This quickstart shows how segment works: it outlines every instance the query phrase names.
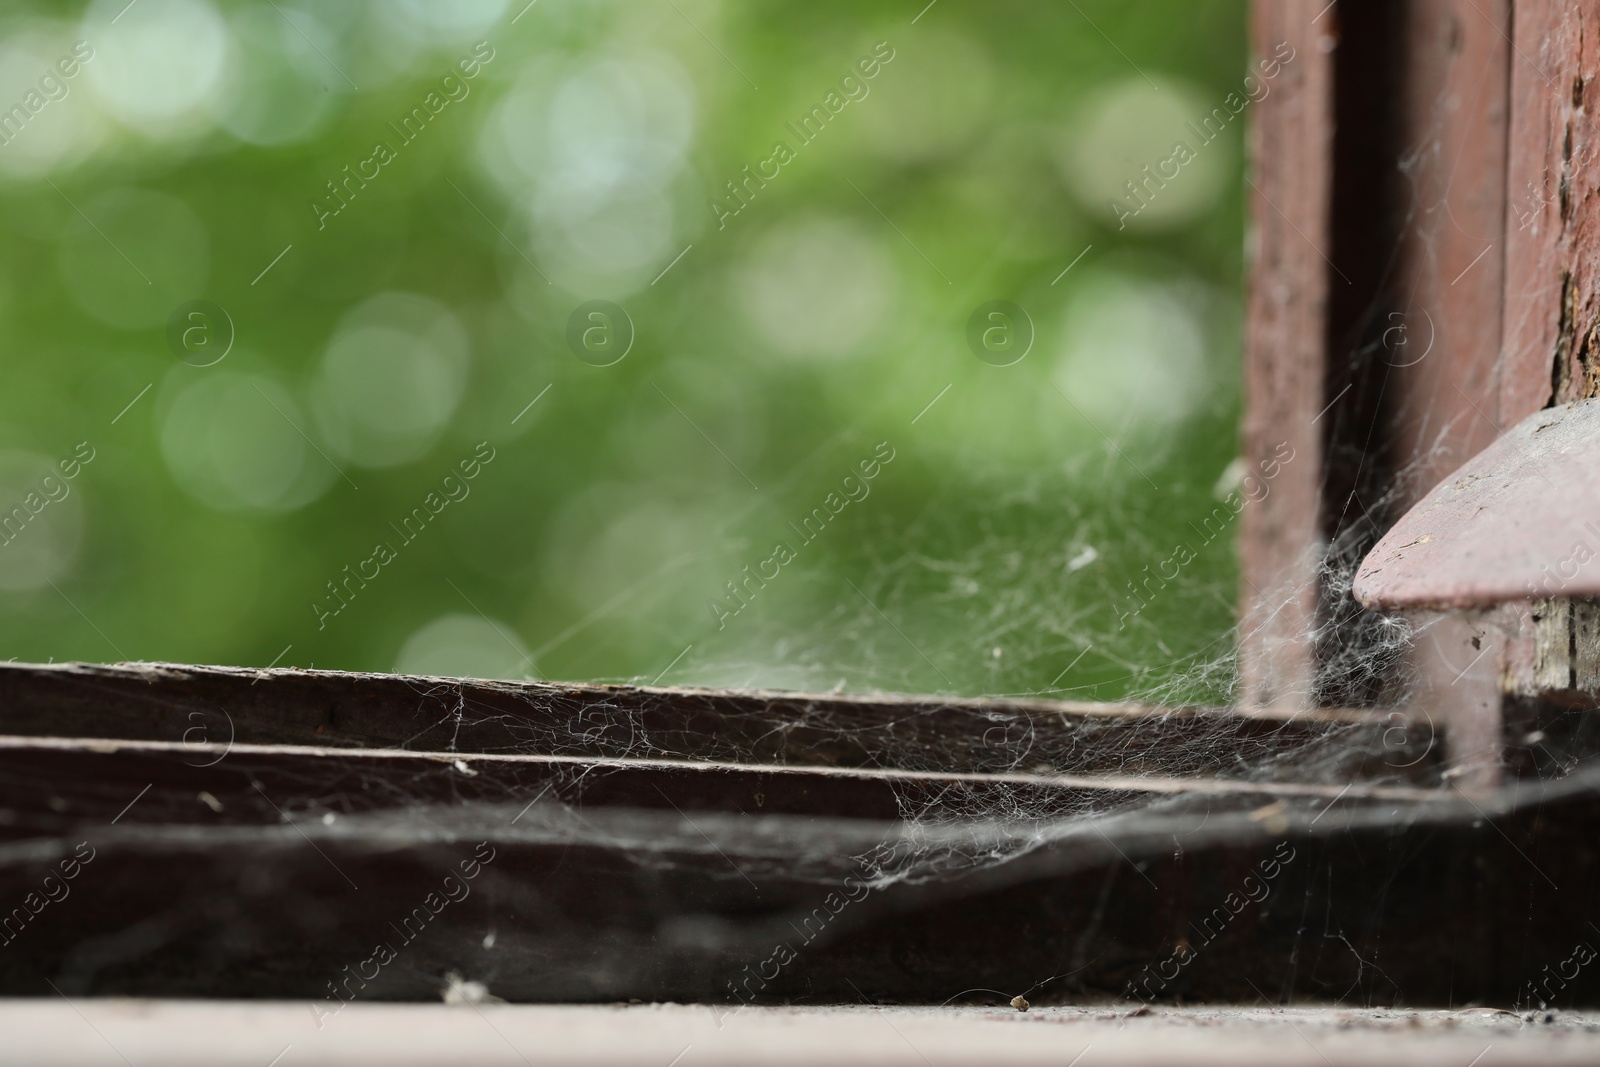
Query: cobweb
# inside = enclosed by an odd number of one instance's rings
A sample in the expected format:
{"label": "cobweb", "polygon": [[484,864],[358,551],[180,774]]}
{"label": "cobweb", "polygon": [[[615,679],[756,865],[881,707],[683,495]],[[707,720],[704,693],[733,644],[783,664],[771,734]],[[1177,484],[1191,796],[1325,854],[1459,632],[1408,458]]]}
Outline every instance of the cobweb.
{"label": "cobweb", "polygon": [[[599,703],[566,717],[548,715],[549,692],[529,693],[525,717],[485,711],[462,691],[444,717],[420,717],[412,746],[462,754],[461,769],[307,781],[281,804],[281,818],[315,841],[454,842],[492,825],[494,840],[527,844],[598,844],[640,866],[667,868],[716,851],[745,875],[831,887],[845,870],[864,870],[874,892],[905,882],[960,896],[972,880],[1070,840],[1119,844],[1137,860],[1160,848],[1257,832],[1248,812],[1265,804],[1251,786],[1303,787],[1286,818],[1301,830],[1358,778],[1357,795],[1398,797],[1427,781],[1416,768],[1437,767],[1436,739],[1393,724],[1379,709],[1406,707],[1413,682],[1407,658],[1422,622],[1362,609],[1350,596],[1351,579],[1363,556],[1412,494],[1411,475],[1452,460],[1445,427],[1432,447],[1395,470],[1359,453],[1333,456],[1332,465],[1356,469],[1349,515],[1316,549],[1317,623],[1308,635],[1319,664],[1311,689],[1288,697],[1307,708],[1355,709],[1350,715],[1241,735],[1234,716],[1195,717],[1193,706],[1233,707],[1241,700],[1233,552],[1237,510],[1217,537],[1166,513],[1207,517],[1243,492],[1236,467],[1220,471],[1217,485],[1161,485],[1165,455],[1195,445],[1179,436],[1126,453],[1113,435],[1048,470],[992,474],[993,495],[981,513],[935,494],[908,529],[872,528],[837,548],[858,578],[839,589],[828,566],[788,576],[761,603],[792,596],[825,605],[802,627],[754,618],[713,656],[695,659],[671,680],[778,688],[787,678],[809,683],[838,672],[838,693],[930,692],[1002,699],[975,709],[952,696],[931,698],[983,724],[958,739],[965,775],[951,775],[950,741],[931,737],[928,709],[862,720],[837,700],[773,697],[784,718],[758,737],[714,738],[692,754],[636,702]],[[906,772],[892,820],[819,820],[584,808],[584,793],[621,770],[606,760],[641,759],[738,762],[752,757],[812,764],[829,745],[856,753],[855,765]],[[741,952],[763,942],[780,915],[687,917],[659,935]],[[1092,718],[1065,726],[1041,703],[1052,699],[1120,701],[1162,707],[1140,730],[1111,734]],[[1391,312],[1388,303],[1371,307],[1348,354],[1350,380],[1379,389],[1389,351],[1372,339]],[[470,757],[482,753],[570,758],[573,764],[544,767],[540,785],[474,770]],[[1197,560],[1138,592],[1108,577],[1168,562],[1182,543]],[[36,841],[4,846],[0,865],[25,868],[55,849]],[[1330,832],[1360,820],[1424,818],[1363,809],[1320,826]],[[251,755],[228,755],[242,797],[255,779]],[[432,707],[455,683],[418,684],[419,706]],[[440,773],[450,776],[448,799],[417,800],[425,777],[432,796]],[[162,833],[135,820],[121,840],[145,843]],[[473,749],[456,747],[463,730],[500,739]],[[1128,784],[1125,790],[1083,788],[1096,775]],[[1204,783],[1211,793],[1157,788],[1171,782]],[[652,691],[661,708],[683,699],[682,692]],[[951,494],[970,490],[967,478],[950,482]],[[217,844],[238,830],[206,831]],[[75,961],[85,982],[95,961]],[[855,440],[832,454],[855,457]]]}

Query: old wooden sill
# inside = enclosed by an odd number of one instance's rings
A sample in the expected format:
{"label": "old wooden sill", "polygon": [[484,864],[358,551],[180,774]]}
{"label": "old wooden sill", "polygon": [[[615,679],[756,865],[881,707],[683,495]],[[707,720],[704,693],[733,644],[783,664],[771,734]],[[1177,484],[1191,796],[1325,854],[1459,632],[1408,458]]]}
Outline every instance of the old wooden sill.
{"label": "old wooden sill", "polygon": [[[66,900],[46,907],[0,950],[0,992],[18,996],[143,995],[301,998],[332,1009],[334,984],[482,844],[490,853],[468,897],[444,909],[376,978],[345,988],[365,999],[437,999],[452,975],[513,1001],[942,1002],[973,987],[1030,992],[1036,1003],[1351,999],[1370,1004],[1514,1004],[1543,965],[1566,957],[1600,870],[1593,834],[1600,794],[1584,768],[1555,780],[1588,749],[1585,731],[1550,729],[1525,752],[1520,790],[1473,797],[1453,788],[1423,722],[1333,711],[1296,713],[552,685],[162,665],[0,665],[0,901],[19,901],[83,841],[95,851]],[[817,909],[883,845],[1010,855],[1004,862],[947,864],[883,883],[820,921]],[[1233,918],[1172,981],[1137,982],[1186,943],[1242,879],[1274,856],[1291,855],[1268,899]],[[1333,758],[1274,781],[1236,753],[1311,750],[1337,739]],[[1600,1000],[1600,978],[1585,971],[1562,994],[1572,1004]],[[778,942],[793,942],[796,957],[759,982]],[[1013,821],[1012,810],[1097,816]],[[1030,737],[1024,762],[1001,739]]]}

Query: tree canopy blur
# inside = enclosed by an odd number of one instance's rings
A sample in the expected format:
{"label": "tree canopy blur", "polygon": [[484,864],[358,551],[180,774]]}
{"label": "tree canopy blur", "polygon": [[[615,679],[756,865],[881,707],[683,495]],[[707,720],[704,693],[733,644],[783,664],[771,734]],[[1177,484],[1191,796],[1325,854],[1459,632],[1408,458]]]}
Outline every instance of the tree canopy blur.
{"label": "tree canopy blur", "polygon": [[0,655],[22,660],[151,660],[685,684],[1114,696],[1172,686],[1181,697],[1227,700],[1235,576],[1228,490],[1238,414],[1243,138],[1248,64],[1242,0],[726,3],[715,0],[391,0],[241,4],[195,0],[106,0],[80,9],[18,0],[0,18],[0,509]]}

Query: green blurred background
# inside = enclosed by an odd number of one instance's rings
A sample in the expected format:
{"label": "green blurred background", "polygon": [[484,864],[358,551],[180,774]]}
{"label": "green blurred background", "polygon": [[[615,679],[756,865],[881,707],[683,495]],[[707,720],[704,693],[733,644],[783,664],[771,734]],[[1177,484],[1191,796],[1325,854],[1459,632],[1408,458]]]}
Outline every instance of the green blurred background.
{"label": "green blurred background", "polygon": [[[21,661],[122,659],[792,688],[1229,700],[1235,575],[1231,534],[1212,542],[1134,617],[1125,584],[1199,537],[1237,447],[1243,117],[1120,230],[1109,202],[1245,76],[1244,0],[801,2],[510,0],[233,4],[193,0],[113,0],[82,8],[11,2],[0,20],[0,108],[23,105],[28,119],[0,152],[0,509],[48,500],[0,548],[0,655]],[[968,350],[967,319],[989,300],[1013,300],[1030,316],[1035,340],[1020,363],[994,367]],[[597,298],[624,307],[635,337],[620,362],[595,367],[568,348],[568,316]],[[883,442],[895,459],[807,545],[791,530]],[[808,145],[788,130],[882,42],[894,54]],[[711,200],[783,140],[796,155],[721,228]],[[782,540],[797,554],[732,617],[710,605]],[[336,615],[329,589],[381,542],[396,552]],[[394,154],[335,216],[327,184],[367,161],[382,140]],[[27,100],[81,39],[93,53],[34,113]],[[466,487],[408,544],[394,526],[457,483]],[[211,311],[174,347],[167,323],[193,299],[223,308],[234,334]],[[409,143],[391,128],[432,94],[439,108]],[[470,482],[444,482],[482,441],[495,455]],[[83,441],[95,456],[68,482],[57,467]]]}

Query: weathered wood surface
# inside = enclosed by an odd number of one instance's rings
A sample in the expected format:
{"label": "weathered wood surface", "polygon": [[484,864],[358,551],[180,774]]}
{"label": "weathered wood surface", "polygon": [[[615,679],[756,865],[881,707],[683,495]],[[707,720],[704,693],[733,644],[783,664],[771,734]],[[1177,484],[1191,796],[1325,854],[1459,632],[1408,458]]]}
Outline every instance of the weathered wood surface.
{"label": "weathered wood surface", "polygon": [[1600,11],[1592,5],[1541,1],[1516,3],[1513,35],[1517,54],[1511,68],[1512,109],[1509,163],[1505,307],[1505,350],[1500,399],[1502,421],[1508,425],[1549,404],[1600,395],[1600,175],[1600,131],[1594,123],[1596,76],[1600,71]]}
{"label": "weathered wood surface", "polygon": [[1331,215],[1334,104],[1333,59],[1320,44],[1335,32],[1315,0],[1278,0],[1252,5],[1251,53],[1267,57],[1284,41],[1294,49],[1294,60],[1284,66],[1271,93],[1251,108],[1249,214],[1252,232],[1245,341],[1245,409],[1241,439],[1242,454],[1253,471],[1278,456],[1280,445],[1292,448],[1293,459],[1281,470],[1268,495],[1241,512],[1240,665],[1244,704],[1288,708],[1306,706],[1314,687],[1314,651],[1308,639],[1315,625],[1323,456],[1321,429],[1314,420],[1323,407]]}
{"label": "weathered wood surface", "polygon": [[[363,974],[345,996],[428,1000],[452,971],[512,1000],[664,999],[853,1002],[857,996],[938,1003],[975,985],[1021,989],[1062,974],[1039,999],[1209,1000],[1339,998],[1382,1004],[1514,1003],[1546,962],[1560,962],[1584,933],[1600,863],[1594,832],[1600,800],[1587,777],[1476,799],[1451,790],[1305,789],[1236,783],[1154,796],[1134,786],[888,776],[875,770],[809,771],[696,764],[237,746],[214,764],[180,744],[11,739],[0,746],[0,903],[8,914],[48,888],[65,859],[92,851],[63,894],[11,929],[0,953],[0,991],[13,995],[90,994],[305,997],[332,1011],[330,985]],[[1565,983],[1564,1003],[1600,1003],[1600,970]],[[1195,956],[1142,994],[1129,987],[1184,946]],[[446,905],[447,877],[479,858],[468,893]],[[381,943],[395,956],[380,967],[370,962]]]}
{"label": "weathered wood surface", "polygon": [[[1242,663],[1247,703],[1379,705],[1397,700],[1396,672],[1361,667],[1359,649],[1372,645],[1374,620],[1356,609],[1342,584],[1366,550],[1408,503],[1496,435],[1502,305],[1511,17],[1509,0],[1343,0],[1339,4],[1255,4],[1253,32],[1257,51],[1282,38],[1296,42],[1295,75],[1253,110],[1253,243],[1246,345],[1245,455],[1256,460],[1288,441],[1296,455],[1265,499],[1245,510],[1242,529]],[[1473,659],[1487,636],[1449,619],[1428,629],[1413,652],[1411,670],[1422,703],[1449,704],[1456,763],[1494,762],[1499,654]]]}
{"label": "weathered wood surface", "polygon": [[[1402,45],[1393,147],[1385,177],[1395,237],[1391,263],[1365,339],[1378,341],[1373,354],[1381,364],[1368,378],[1382,431],[1362,444],[1376,453],[1369,460],[1388,467],[1381,494],[1361,489],[1372,513],[1356,501],[1350,519],[1377,524],[1359,538],[1366,545],[1431,488],[1495,439],[1504,423],[1499,410],[1506,245],[1506,197],[1512,49],[1512,0],[1367,0],[1397,10]],[[1492,781],[1498,761],[1503,633],[1459,617],[1436,619],[1419,634],[1408,657],[1413,701],[1448,708],[1452,762],[1482,785]],[[1335,356],[1357,362],[1354,350]]]}
{"label": "weathered wood surface", "polygon": [[[1389,449],[1397,476],[1391,520],[1498,436],[1502,423],[1499,404],[1503,293],[1505,282],[1508,129],[1513,55],[1511,0],[1381,0],[1398,11],[1404,50],[1392,159],[1385,176],[1396,241],[1381,304],[1370,311],[1384,373],[1373,384],[1389,391],[1384,403],[1394,421]],[[1354,362],[1354,351],[1336,354]]]}
{"label": "weathered wood surface", "polygon": [[1454,609],[1491,607],[1504,602],[1600,596],[1600,400],[1588,400],[1532,413],[1439,484],[1389,530],[1361,565],[1352,590],[1361,602],[1372,607]]}
{"label": "weathered wood surface", "polygon": [[1333,710],[1300,713],[1109,704],[652,688],[609,685],[500,682],[282,669],[271,670],[151,664],[109,666],[0,664],[0,734],[182,741],[197,746],[237,742],[618,758],[709,760],[732,763],[846,767],[886,767],[915,771],[1236,778],[1345,783],[1353,778],[1434,780],[1441,769],[1436,739],[1421,721],[1410,723]]}
{"label": "weathered wood surface", "polygon": [[1584,702],[1593,707],[1595,694],[1600,694],[1600,600],[1553,599],[1536,602],[1529,611],[1533,631],[1534,663],[1532,692],[1540,693],[1565,691],[1574,695],[1583,694],[1590,698]]}
{"label": "weathered wood surface", "polygon": [[[1505,331],[1500,390],[1500,421],[1508,426],[1547,406],[1600,395],[1600,173],[1600,131],[1594,126],[1595,78],[1600,71],[1600,13],[1590,5],[1524,2],[1516,4],[1512,35],[1518,46],[1511,70],[1512,98],[1506,230]],[[1553,669],[1545,640],[1551,615],[1572,613],[1566,605],[1559,611],[1523,612],[1523,639],[1510,643],[1502,670],[1509,686],[1519,692],[1549,690]]]}
{"label": "weathered wood surface", "polygon": [[[1365,715],[1238,715],[1028,706],[1041,731],[1103,751],[1068,768],[1020,764],[986,772],[970,754],[941,769],[870,766],[884,733],[920,716],[982,744],[978,725],[1003,726],[1020,706],[503,684],[286,671],[6,666],[0,676],[0,778],[0,992],[185,996],[305,997],[332,1011],[339,998],[431,999],[451,972],[512,1000],[852,1001],[859,995],[936,1004],[975,985],[1026,988],[1048,976],[1061,998],[1241,999],[1254,986],[1290,1000],[1344,996],[1380,1003],[1512,1002],[1546,955],[1567,951],[1600,870],[1593,831],[1600,802],[1582,774],[1548,786],[1538,780],[1583,766],[1594,741],[1551,708],[1530,707],[1520,725],[1527,772],[1524,794],[1468,795],[1438,784],[1437,767],[1407,785],[1405,760],[1425,765],[1437,746],[1399,715],[1383,723],[1394,744],[1340,758],[1352,735],[1315,732]],[[1196,772],[1229,766],[1220,755],[1169,762],[1130,758],[1131,727],[1176,731],[1210,716],[1227,729],[1177,735],[1190,747],[1238,749],[1232,729],[1268,728],[1273,742],[1328,749],[1344,778],[1277,781]],[[793,748],[761,749],[754,741],[823,706],[830,730],[858,712],[863,729],[838,751],[801,736]],[[1148,970],[1203,942],[1197,957],[1152,987]],[[1599,972],[1572,985],[1573,1003],[1600,1002]],[[1243,905],[1268,866],[1270,891]]]}
{"label": "weathered wood surface", "polygon": [[1324,446],[1320,529],[1329,563],[1320,592],[1317,646],[1320,699],[1381,706],[1406,700],[1439,710],[1450,729],[1452,764],[1480,786],[1491,785],[1498,763],[1500,634],[1452,617],[1421,627],[1405,657],[1370,657],[1369,650],[1385,641],[1385,621],[1357,608],[1346,585],[1364,554],[1418,495],[1495,436],[1501,325],[1510,12],[1509,0],[1341,0],[1329,16],[1337,26],[1329,297],[1325,352],[1327,411],[1321,418]]}

